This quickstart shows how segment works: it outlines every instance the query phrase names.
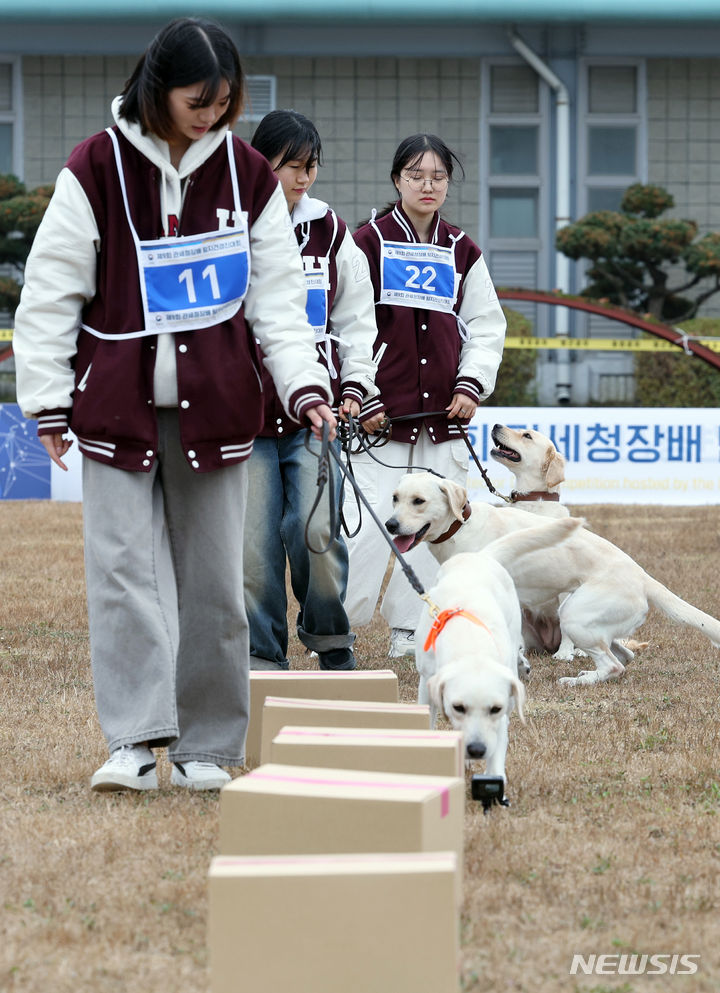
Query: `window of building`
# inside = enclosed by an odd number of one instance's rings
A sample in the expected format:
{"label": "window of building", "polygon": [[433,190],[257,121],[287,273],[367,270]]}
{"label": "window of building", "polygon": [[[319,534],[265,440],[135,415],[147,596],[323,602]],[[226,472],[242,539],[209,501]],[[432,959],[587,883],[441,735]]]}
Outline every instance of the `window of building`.
{"label": "window of building", "polygon": [[17,129],[17,123],[19,99],[19,75],[17,60],[0,58],[0,174],[13,173],[20,173]]}
{"label": "window of building", "polygon": [[[634,183],[647,181],[646,138],[646,88],[643,60],[604,60],[587,60],[581,64],[578,105],[578,217],[590,212],[619,209],[624,191]],[[632,361],[627,353],[595,353],[589,376],[589,398],[591,402],[632,402]],[[577,333],[587,336],[626,338],[636,336],[626,325],[610,322],[597,315],[576,318]],[[584,281],[581,263],[578,274],[580,286]]]}
{"label": "window of building", "polygon": [[642,62],[586,62],[581,80],[579,113],[580,163],[579,216],[590,211],[618,209],[625,189],[634,182],[643,181],[646,171],[644,150],[646,145],[644,109],[646,104],[643,66]]}
{"label": "window of building", "polygon": [[[519,60],[499,60],[483,64],[481,107],[481,239],[496,286],[546,287],[549,276],[549,257],[555,246],[545,244],[550,224],[547,189],[547,133],[549,110],[547,87],[527,64]],[[536,322],[546,320],[543,310],[531,304],[512,304],[532,321],[537,333],[545,333]]]}

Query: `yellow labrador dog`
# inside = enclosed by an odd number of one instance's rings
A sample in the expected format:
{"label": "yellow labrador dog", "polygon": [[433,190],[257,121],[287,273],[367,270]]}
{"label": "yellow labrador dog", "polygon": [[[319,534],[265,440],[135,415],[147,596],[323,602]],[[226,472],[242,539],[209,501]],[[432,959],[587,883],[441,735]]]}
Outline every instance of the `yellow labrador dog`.
{"label": "yellow labrador dog", "polygon": [[[560,486],[565,478],[565,460],[549,437],[531,428],[515,429],[495,423],[491,433],[494,446],[490,453],[492,458],[511,472],[515,479],[515,487],[510,496],[512,506],[546,517],[569,517],[569,510],[560,503]],[[577,653],[568,636],[561,629],[558,616],[562,596],[542,615],[534,614],[526,609],[523,615],[524,638],[527,649],[550,652],[557,660],[570,661]]]}
{"label": "yellow labrador dog", "polygon": [[[490,453],[492,459],[505,466],[515,477],[515,487],[511,494],[512,506],[549,518],[569,516],[569,510],[560,503],[560,485],[565,479],[565,460],[549,437],[532,428],[516,429],[495,423],[491,433],[494,446]],[[526,647],[533,650],[550,652],[556,660],[567,661],[585,654],[575,647],[567,635],[560,627],[558,611],[564,595],[543,615],[534,614],[526,609],[523,613],[523,633]],[[647,647],[648,643],[623,638],[623,644],[634,652]]]}
{"label": "yellow labrador dog", "polygon": [[[651,604],[674,620],[700,630],[716,647],[720,647],[720,622],[681,599],[646,573],[632,558],[610,542],[581,527],[562,544],[522,556],[522,566],[509,563],[506,567],[514,582],[522,606],[541,614],[560,595],[570,590],[559,611],[560,625],[576,647],[588,654],[597,668],[560,680],[569,684],[593,683],[622,676],[626,662],[634,658],[632,650],[624,642],[644,622]],[[423,472],[408,474],[401,479],[393,496],[393,515],[385,524],[401,553],[424,540],[437,559],[442,563],[460,551],[479,551],[502,534],[537,525],[537,515],[524,511],[475,503],[469,506],[465,489],[452,481]]]}
{"label": "yellow labrador dog", "polygon": [[540,514],[545,517],[563,517],[569,515],[569,511],[560,502],[560,486],[565,478],[565,460],[552,441],[542,433],[530,428],[518,430],[495,423],[491,433],[494,446],[490,453],[492,458],[511,472],[515,478],[515,487],[511,495],[512,505],[522,504],[522,509]]}
{"label": "yellow labrador dog", "polygon": [[416,632],[416,665],[419,675],[418,702],[430,705],[431,727],[435,725],[439,711],[443,713],[454,727],[463,733],[467,760],[486,759],[488,775],[504,776],[510,714],[516,708],[523,721],[524,688],[517,675],[518,658],[522,640],[520,603],[508,567],[522,568],[523,557],[565,540],[583,522],[577,518],[544,523],[510,534],[491,543],[481,552],[457,554],[440,568],[436,582],[428,594],[436,612],[424,608]]}

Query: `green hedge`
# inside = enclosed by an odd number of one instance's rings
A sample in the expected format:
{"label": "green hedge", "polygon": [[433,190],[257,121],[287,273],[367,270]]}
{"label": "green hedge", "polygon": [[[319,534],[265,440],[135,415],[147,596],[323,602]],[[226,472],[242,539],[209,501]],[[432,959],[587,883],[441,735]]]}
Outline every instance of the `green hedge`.
{"label": "green hedge", "polygon": [[[536,371],[536,354],[534,350],[516,349],[505,349],[499,370],[495,389],[492,395],[484,404],[490,406],[532,406],[536,404],[536,394],[534,382]],[[517,337],[532,336],[532,324],[518,312],[507,307],[503,308],[507,321],[506,337]]]}
{"label": "green hedge", "polygon": [[[636,384],[636,407],[720,407],[720,371],[697,357],[688,355],[679,349],[673,352],[639,353],[634,356]],[[720,320],[709,318],[697,318],[682,322],[682,331],[700,337],[720,337]]]}

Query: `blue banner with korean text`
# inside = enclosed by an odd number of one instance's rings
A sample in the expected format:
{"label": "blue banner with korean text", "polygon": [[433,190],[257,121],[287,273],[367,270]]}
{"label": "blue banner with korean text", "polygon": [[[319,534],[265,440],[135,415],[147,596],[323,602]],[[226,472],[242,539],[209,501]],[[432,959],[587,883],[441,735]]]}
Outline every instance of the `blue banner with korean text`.
{"label": "blue banner with korean text", "polygon": [[[709,408],[524,408],[479,407],[468,432],[478,457],[498,491],[507,495],[515,486],[512,474],[490,458],[492,425],[499,423],[516,429],[529,427],[548,435],[566,459],[565,480],[560,488],[562,502],[569,504],[650,504],[683,505],[720,504],[720,411]],[[36,437],[36,422],[24,420],[16,404],[0,404],[0,499],[38,499],[81,500],[81,462],[76,443],[64,458],[69,470],[66,474],[53,466]],[[468,486],[471,499],[497,503],[468,454],[470,472]]]}

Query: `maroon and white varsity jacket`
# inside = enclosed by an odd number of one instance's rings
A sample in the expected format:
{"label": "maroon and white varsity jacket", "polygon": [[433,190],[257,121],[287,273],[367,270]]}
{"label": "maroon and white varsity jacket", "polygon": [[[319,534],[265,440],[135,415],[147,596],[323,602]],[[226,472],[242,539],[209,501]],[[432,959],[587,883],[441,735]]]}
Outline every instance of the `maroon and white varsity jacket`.
{"label": "maroon and white varsity jacket", "polygon": [[[368,258],[375,294],[378,335],[373,349],[377,366],[376,383],[380,394],[364,403],[361,417],[365,419],[384,410],[390,418],[413,414],[444,412],[456,391],[465,394],[477,403],[487,398],[492,392],[502,355],[506,322],[480,249],[462,230],[447,223],[436,214],[433,221],[431,244],[454,249],[456,299],[451,312],[381,303],[381,242],[421,244],[412,224],[398,202],[390,212],[364,225],[355,233],[355,240]],[[424,425],[435,444],[459,437],[458,427],[442,413],[436,416],[393,422],[392,435],[394,441],[415,443]]]}
{"label": "maroon and white varsity jacket", "polygon": [[[126,217],[110,135],[104,132],[85,140],[71,155],[31,250],[15,333],[19,402],[26,415],[39,418],[39,433],[62,433],[69,423],[85,456],[126,470],[149,471],[157,455],[156,404],[178,406],[182,447],[193,470],[203,473],[248,458],[262,419],[261,369],[255,339],[260,341],[270,370],[281,383],[281,397],[298,422],[309,407],[330,401],[327,374],[317,362],[312,331],[304,314],[305,284],[282,192],[266,160],[238,138],[232,140],[242,211],[247,213],[250,245],[250,285],[242,307],[231,319],[202,330],[113,341],[113,336],[145,328],[135,247]],[[175,234],[186,235],[215,231],[233,224],[234,200],[224,133],[212,132],[195,142],[175,171],[163,143],[121,120],[116,128],[131,215],[140,239],[157,239],[168,233],[170,214]],[[173,361],[172,399],[156,398],[159,344]],[[109,337],[100,338],[79,327],[82,323]]]}
{"label": "maroon and white varsity jacket", "polygon": [[[320,296],[320,306],[309,310],[310,317],[320,322],[315,328],[315,338],[319,361],[329,372],[334,407],[347,397],[360,403],[377,392],[374,382],[375,368],[372,359],[372,347],[377,331],[375,323],[373,290],[365,257],[355,244],[345,224],[325,202],[305,195],[293,210],[292,221],[306,275],[310,277],[310,283],[326,284],[308,292]],[[300,430],[300,425],[287,416],[270,375],[265,368],[263,376],[265,422],[260,434],[266,437],[283,436]]]}

